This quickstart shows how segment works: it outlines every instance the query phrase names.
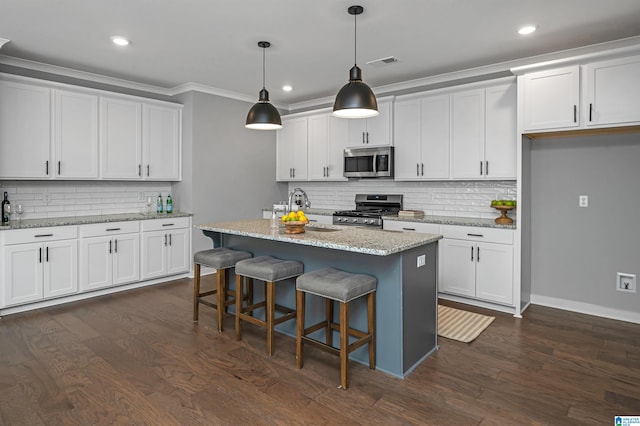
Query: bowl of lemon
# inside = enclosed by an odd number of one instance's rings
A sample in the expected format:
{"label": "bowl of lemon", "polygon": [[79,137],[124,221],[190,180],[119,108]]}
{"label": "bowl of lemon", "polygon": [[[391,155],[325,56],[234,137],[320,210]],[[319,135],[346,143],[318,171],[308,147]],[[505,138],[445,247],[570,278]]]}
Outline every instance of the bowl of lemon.
{"label": "bowl of lemon", "polygon": [[309,221],[302,210],[299,210],[296,212],[293,211],[283,216],[281,220],[284,225],[284,232],[287,234],[299,234],[305,232],[304,227]]}

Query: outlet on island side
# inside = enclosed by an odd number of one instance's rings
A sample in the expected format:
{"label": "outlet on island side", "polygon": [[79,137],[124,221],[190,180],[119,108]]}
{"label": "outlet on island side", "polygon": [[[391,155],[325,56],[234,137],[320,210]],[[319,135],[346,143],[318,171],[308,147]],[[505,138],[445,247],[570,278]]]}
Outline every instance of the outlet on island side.
{"label": "outlet on island side", "polygon": [[422,267],[426,265],[426,254],[425,256],[424,254],[417,257],[417,268]]}
{"label": "outlet on island side", "polygon": [[616,276],[616,290],[618,291],[632,293],[636,293],[636,275],[627,273],[620,273],[618,272]]}

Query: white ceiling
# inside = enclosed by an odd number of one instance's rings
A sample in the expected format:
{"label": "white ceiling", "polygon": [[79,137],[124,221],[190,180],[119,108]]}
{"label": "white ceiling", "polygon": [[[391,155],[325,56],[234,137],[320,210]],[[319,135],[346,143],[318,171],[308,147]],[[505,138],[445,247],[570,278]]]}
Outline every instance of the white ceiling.
{"label": "white ceiling", "polygon": [[[253,0],[3,0],[0,9],[0,37],[12,40],[1,48],[0,54],[108,76],[170,89],[189,82],[246,95],[256,99],[262,84],[262,50],[256,45],[259,40],[271,41],[272,45],[266,52],[266,85],[275,104],[286,105],[332,96],[347,82],[354,55],[354,20],[347,12],[348,5],[361,4],[366,10],[358,18],[357,64],[363,69],[364,81],[374,88],[406,81],[640,35],[640,0]],[[124,49],[114,46],[109,39],[113,34],[131,38],[132,44]],[[538,26],[538,31],[526,38],[516,33],[518,26],[532,23]],[[365,65],[369,61],[390,56],[398,57],[398,62],[386,65]],[[282,84],[292,84],[294,91],[287,93],[281,91]]]}

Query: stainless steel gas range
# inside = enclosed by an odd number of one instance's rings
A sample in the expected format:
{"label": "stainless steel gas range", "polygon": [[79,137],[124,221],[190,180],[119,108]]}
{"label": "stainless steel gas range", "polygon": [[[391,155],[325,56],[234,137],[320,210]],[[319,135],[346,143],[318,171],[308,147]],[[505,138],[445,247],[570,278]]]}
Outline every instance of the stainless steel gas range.
{"label": "stainless steel gas range", "polygon": [[333,224],[373,227],[382,228],[382,217],[388,215],[397,215],[402,208],[403,196],[400,194],[357,194],[355,198],[356,210],[335,211],[333,215]]}

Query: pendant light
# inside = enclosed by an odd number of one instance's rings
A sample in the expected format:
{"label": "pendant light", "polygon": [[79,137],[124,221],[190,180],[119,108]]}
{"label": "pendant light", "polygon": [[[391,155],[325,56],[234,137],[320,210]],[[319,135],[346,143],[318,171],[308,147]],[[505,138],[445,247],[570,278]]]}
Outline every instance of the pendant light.
{"label": "pendant light", "polygon": [[361,14],[364,10],[362,6],[352,6],[348,8],[348,13],[354,16],[354,66],[350,71],[350,75],[349,82],[341,88],[337,95],[335,100],[332,114],[337,117],[346,118],[366,118],[378,115],[378,111],[376,98],[370,87],[362,81],[362,74],[361,70],[356,64],[357,32],[357,15]]}
{"label": "pendant light", "polygon": [[281,119],[278,111],[269,101],[269,94],[265,87],[265,51],[271,44],[267,41],[259,41],[258,46],[263,49],[263,87],[259,94],[259,100],[250,110],[247,115],[245,127],[250,129],[259,130],[272,130],[281,129],[282,127]]}

